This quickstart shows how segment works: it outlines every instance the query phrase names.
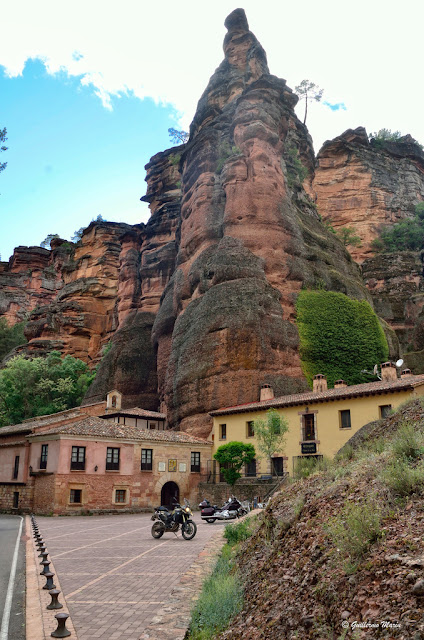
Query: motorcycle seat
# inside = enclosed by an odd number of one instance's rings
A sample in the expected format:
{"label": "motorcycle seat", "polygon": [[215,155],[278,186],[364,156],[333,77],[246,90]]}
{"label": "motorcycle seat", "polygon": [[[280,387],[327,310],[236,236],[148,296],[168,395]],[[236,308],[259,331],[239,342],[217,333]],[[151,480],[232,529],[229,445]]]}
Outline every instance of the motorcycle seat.
{"label": "motorcycle seat", "polygon": [[155,510],[165,512],[169,512],[168,508],[163,506],[158,506],[160,507],[156,507]]}

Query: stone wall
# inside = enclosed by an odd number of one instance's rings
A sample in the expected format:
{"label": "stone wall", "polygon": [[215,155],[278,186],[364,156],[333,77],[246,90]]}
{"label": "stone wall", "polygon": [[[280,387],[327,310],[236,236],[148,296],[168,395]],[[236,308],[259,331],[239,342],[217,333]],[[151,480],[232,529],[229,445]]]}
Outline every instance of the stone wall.
{"label": "stone wall", "polygon": [[[30,513],[33,509],[33,484],[17,483],[10,483],[6,482],[4,483],[0,483],[0,512],[13,513]],[[16,491],[19,495],[18,504],[17,508],[14,507],[14,494]]]}
{"label": "stone wall", "polygon": [[197,505],[204,499],[208,499],[213,504],[220,506],[227,500],[230,495],[234,495],[241,501],[247,500],[252,501],[256,497],[259,503],[265,499],[268,493],[276,484],[275,480],[261,480],[240,479],[236,483],[233,489],[226,482],[213,484],[203,482],[198,484],[198,494]]}

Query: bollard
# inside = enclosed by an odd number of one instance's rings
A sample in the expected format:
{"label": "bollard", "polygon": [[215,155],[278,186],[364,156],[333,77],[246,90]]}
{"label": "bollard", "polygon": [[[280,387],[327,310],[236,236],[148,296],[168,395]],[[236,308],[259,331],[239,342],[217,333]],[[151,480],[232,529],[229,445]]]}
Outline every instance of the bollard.
{"label": "bollard", "polygon": [[47,556],[49,555],[47,551],[45,551],[41,554],[42,558],[42,561],[40,561],[40,565],[43,564],[44,561],[47,561]]}
{"label": "bollard", "polygon": [[46,548],[44,544],[43,546],[39,548],[40,553],[39,553],[38,557],[40,557],[41,558],[43,553],[46,552]]}
{"label": "bollard", "polygon": [[57,629],[51,633],[51,636],[57,638],[64,638],[70,636],[71,632],[66,628],[66,621],[69,616],[70,615],[66,613],[62,612],[55,615],[58,623]]}
{"label": "bollard", "polygon": [[46,583],[43,587],[43,589],[47,590],[51,590],[56,589],[56,587],[53,582],[53,577],[55,574],[50,571],[45,574],[46,579],[47,579]]}
{"label": "bollard", "polygon": [[58,597],[61,592],[62,591],[55,589],[53,589],[48,592],[51,596],[51,601],[49,605],[46,608],[50,610],[63,608],[63,605],[59,602]]}
{"label": "bollard", "polygon": [[44,565],[43,566],[43,570],[40,573],[40,575],[44,576],[48,574],[46,573],[49,573],[50,561],[46,560],[43,560],[40,564]]}

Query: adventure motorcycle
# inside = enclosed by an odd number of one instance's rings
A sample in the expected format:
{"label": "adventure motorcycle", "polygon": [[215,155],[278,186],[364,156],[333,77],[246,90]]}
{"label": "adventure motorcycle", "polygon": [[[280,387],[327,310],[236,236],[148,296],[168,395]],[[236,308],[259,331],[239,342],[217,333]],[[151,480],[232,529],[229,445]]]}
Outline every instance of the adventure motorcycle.
{"label": "adventure motorcycle", "polygon": [[183,507],[179,503],[175,503],[174,508],[171,512],[167,507],[161,506],[156,507],[151,519],[155,521],[152,527],[151,532],[152,536],[157,539],[161,537],[166,532],[172,532],[176,535],[181,526],[182,537],[186,540],[191,540],[196,535],[197,529],[196,523],[191,520],[192,514],[189,503],[185,498]]}
{"label": "adventure motorcycle", "polygon": [[231,496],[225,504],[219,509],[217,505],[211,505],[209,501],[205,499],[198,505],[201,510],[201,518],[208,523],[213,523],[217,520],[231,520],[246,515],[248,512],[234,496]]}

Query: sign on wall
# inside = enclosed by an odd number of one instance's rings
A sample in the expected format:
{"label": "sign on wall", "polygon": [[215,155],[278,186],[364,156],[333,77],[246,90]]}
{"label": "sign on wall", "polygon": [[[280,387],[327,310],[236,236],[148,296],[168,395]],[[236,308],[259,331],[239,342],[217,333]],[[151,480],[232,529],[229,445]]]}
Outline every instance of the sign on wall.
{"label": "sign on wall", "polygon": [[166,470],[166,463],[164,462],[159,462],[158,465],[158,471],[161,472],[165,472]]}
{"label": "sign on wall", "polygon": [[187,467],[186,463],[182,462],[180,462],[179,465],[179,471],[182,472],[186,472],[187,468]]}
{"label": "sign on wall", "polygon": [[177,460],[175,459],[169,459],[168,462],[168,472],[176,472],[177,470]]}
{"label": "sign on wall", "polygon": [[304,454],[316,454],[317,450],[317,446],[315,442],[306,442],[301,444],[301,453]]}

